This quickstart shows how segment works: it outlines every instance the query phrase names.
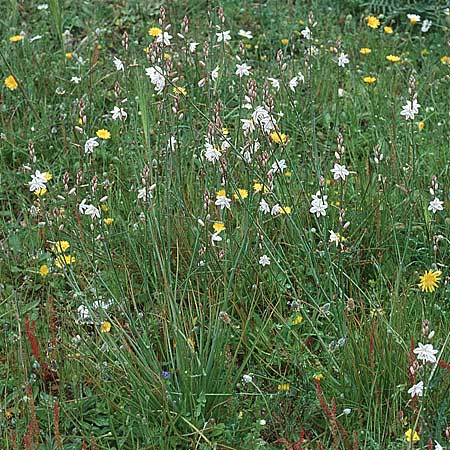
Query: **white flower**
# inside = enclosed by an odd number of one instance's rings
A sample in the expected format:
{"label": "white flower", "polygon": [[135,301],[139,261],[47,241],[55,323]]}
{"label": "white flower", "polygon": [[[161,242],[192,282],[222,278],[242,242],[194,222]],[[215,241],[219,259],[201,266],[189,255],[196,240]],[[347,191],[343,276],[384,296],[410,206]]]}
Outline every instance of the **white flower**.
{"label": "white flower", "polygon": [[81,81],[81,77],[73,76],[72,76],[70,81],[75,84],[79,84]]}
{"label": "white flower", "polygon": [[280,214],[281,210],[282,210],[281,206],[277,203],[271,209],[271,214],[272,216],[276,216],[276,215]]}
{"label": "white flower", "polygon": [[321,194],[319,190],[315,195],[312,195],[313,201],[312,199],[310,211],[312,214],[316,214],[317,217],[324,216],[326,215],[326,209],[328,208],[328,204],[326,200],[328,196],[325,196],[321,197]]}
{"label": "white flower", "polygon": [[435,441],[435,445],[434,450],[444,450],[443,448],[438,441],[435,440],[434,443]]}
{"label": "white flower", "polygon": [[110,111],[113,120],[125,120],[127,119],[127,115],[126,111],[122,108],[115,106],[112,111]]}
{"label": "white flower", "polygon": [[432,21],[427,19],[422,23],[421,32],[425,33],[428,32],[432,24]]}
{"label": "white flower", "polygon": [[276,121],[263,106],[258,106],[255,110],[252,115],[253,122],[260,125],[265,133],[269,133],[275,129],[276,125]]}
{"label": "white flower", "polygon": [[232,200],[225,196],[218,196],[215,202],[215,205],[221,207],[219,208],[223,209],[225,208],[230,209],[231,201]]}
{"label": "white flower", "polygon": [[344,410],[343,408],[343,413],[344,415],[348,415],[352,412],[351,408],[345,408]]}
{"label": "white flower", "polygon": [[36,170],[34,175],[32,175],[32,180],[28,183],[29,185],[29,189],[32,193],[33,192],[37,190],[44,189],[46,184],[48,180],[46,178],[44,173],[42,173],[38,170]]}
{"label": "white flower", "polygon": [[414,352],[417,356],[417,359],[420,360],[427,362],[434,363],[436,362],[436,358],[435,356],[438,352],[438,350],[434,349],[432,344],[427,344],[423,345],[423,344],[419,342],[418,346],[415,350],[414,348]]}
{"label": "white flower", "polygon": [[41,11],[42,10],[47,10],[49,5],[46,3],[42,3],[44,4],[39,4],[37,7],[37,9]]}
{"label": "white flower", "polygon": [[408,391],[412,398],[416,396],[420,397],[424,396],[423,395],[424,384],[423,381],[420,381],[420,382],[412,386]]}
{"label": "white flower", "polygon": [[246,374],[244,375],[243,375],[242,379],[243,383],[247,384],[248,383],[252,383],[253,381],[252,377],[250,375]]}
{"label": "white flower", "polygon": [[217,42],[219,43],[223,41],[225,43],[231,40],[230,31],[231,30],[229,30],[225,31],[216,33],[217,38]]}
{"label": "white flower", "polygon": [[155,87],[155,89],[157,93],[161,93],[163,90],[165,86],[165,80],[162,69],[158,66],[153,66],[155,67],[150,67],[145,69],[145,71],[146,75],[150,77],[151,84],[152,83]]}
{"label": "white flower", "polygon": [[78,312],[79,317],[78,321],[81,323],[92,323],[91,315],[90,314],[89,310],[86,306],[82,305],[80,305],[77,310]]}
{"label": "white flower", "polygon": [[217,233],[212,234],[211,238],[211,242],[214,247],[215,243],[215,242],[219,242],[222,241],[222,237],[220,236],[220,232],[215,232]]}
{"label": "white flower", "polygon": [[242,125],[242,129],[244,133],[246,136],[254,131],[255,131],[255,126],[253,120],[249,119],[241,119]]}
{"label": "white flower", "polygon": [[284,173],[284,170],[287,169],[287,165],[284,159],[280,160],[277,160],[273,163],[269,172],[273,174],[275,174],[278,172]]}
{"label": "white flower", "polygon": [[345,65],[349,63],[348,55],[343,52],[342,51],[339,57],[337,62],[339,67],[345,67]]}
{"label": "white flower", "polygon": [[84,148],[85,154],[89,154],[93,153],[94,149],[99,146],[99,142],[97,141],[97,137],[92,137],[94,138],[89,138],[85,143]]}
{"label": "white flower", "polygon": [[309,27],[306,27],[305,29],[301,31],[301,33],[302,37],[303,37],[308,40],[312,39],[311,38],[311,29],[310,31]]}
{"label": "white flower", "polygon": [[196,42],[193,42],[189,44],[189,52],[194,53],[195,53],[196,49],[196,47],[200,44]]}
{"label": "white flower", "polygon": [[217,66],[216,65],[215,70],[214,68],[210,74],[210,77],[212,81],[216,81],[218,77],[219,71],[219,67]]}
{"label": "white flower", "polygon": [[338,97],[342,98],[343,97],[345,93],[344,89],[340,88],[338,88]]}
{"label": "white flower", "polygon": [[268,78],[268,79],[271,83],[272,87],[278,91],[280,88],[280,81],[277,79],[272,78]]}
{"label": "white flower", "polygon": [[241,78],[244,76],[249,76],[250,74],[250,72],[251,66],[249,66],[245,63],[241,64],[236,64],[236,75],[237,75]]}
{"label": "white flower", "polygon": [[334,176],[334,180],[338,180],[341,179],[345,182],[345,178],[349,175],[349,172],[344,165],[341,165],[337,163],[335,163],[334,168],[330,170],[332,172]]}
{"label": "white flower", "polygon": [[116,57],[114,57],[113,62],[115,66],[117,71],[124,71],[124,65],[122,61]]}
{"label": "white flower", "polygon": [[220,159],[221,154],[219,150],[218,150],[211,144],[207,141],[205,143],[205,153],[204,155],[208,162],[212,162],[213,164]]}
{"label": "white flower", "polygon": [[415,116],[416,115],[417,115],[419,111],[420,105],[415,98],[411,101],[407,101],[402,110],[400,114],[405,117],[406,120],[414,120]]}
{"label": "white flower", "polygon": [[268,256],[264,254],[259,259],[259,264],[264,267],[264,266],[269,265],[270,265],[271,262],[269,257]]}
{"label": "white flower", "polygon": [[145,202],[152,198],[152,194],[150,190],[145,186],[139,189],[138,190],[138,199],[143,201]]}
{"label": "white flower", "polygon": [[252,39],[253,37],[252,33],[251,31],[247,31],[240,29],[238,33],[238,35],[247,39]]}
{"label": "white flower", "polygon": [[265,213],[263,214],[268,214],[270,211],[270,207],[266,201],[264,200],[266,199],[261,199],[260,203],[259,204],[259,211]]}
{"label": "white flower", "polygon": [[169,33],[165,31],[158,36],[156,40],[157,43],[162,43],[166,46],[170,46],[171,44],[170,40],[174,37],[169,34]]}
{"label": "white flower", "polygon": [[259,421],[259,423],[261,426],[265,426],[267,424],[266,420],[262,419]]}
{"label": "white flower", "polygon": [[329,242],[331,243],[335,243],[335,244],[337,248],[340,242],[340,239],[338,234],[336,234],[333,230],[329,230],[330,235]]}
{"label": "white flower", "polygon": [[99,209],[94,206],[94,205],[86,203],[86,199],[83,199],[79,206],[79,212],[82,214],[90,216],[92,220],[95,220],[95,218],[100,218],[100,213]]}
{"label": "white flower", "polygon": [[421,19],[420,15],[414,14],[407,14],[407,17],[409,21],[413,23],[417,23],[421,21]]}
{"label": "white flower", "polygon": [[439,200],[439,198],[435,197],[434,199],[430,201],[428,208],[428,210],[434,213],[438,212],[436,211],[441,211],[444,209],[443,205],[443,201]]}

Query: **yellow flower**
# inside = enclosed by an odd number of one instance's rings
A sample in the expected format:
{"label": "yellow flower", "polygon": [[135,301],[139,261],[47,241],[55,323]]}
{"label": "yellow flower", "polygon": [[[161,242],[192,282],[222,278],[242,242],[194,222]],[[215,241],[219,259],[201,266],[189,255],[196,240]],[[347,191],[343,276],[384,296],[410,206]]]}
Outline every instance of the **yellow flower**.
{"label": "yellow flower", "polygon": [[380,22],[378,18],[374,16],[369,16],[366,18],[367,24],[368,26],[373,29],[377,29],[380,25]]}
{"label": "yellow flower", "polygon": [[253,189],[255,192],[259,192],[264,191],[262,192],[267,192],[269,191],[268,187],[263,185],[262,183],[256,182],[253,185]]}
{"label": "yellow flower", "polygon": [[213,224],[213,228],[215,233],[220,233],[220,232],[225,230],[226,228],[223,222],[214,222]]}
{"label": "yellow flower", "polygon": [[221,129],[223,135],[228,135],[229,133],[229,132],[228,128],[224,127],[223,126],[222,131]]}
{"label": "yellow flower", "polygon": [[429,53],[430,52],[426,49],[422,49],[421,51],[421,55],[424,56],[428,55]]}
{"label": "yellow flower", "polygon": [[43,174],[45,179],[48,181],[52,180],[53,177],[52,176],[51,172],[46,172]]}
{"label": "yellow flower", "polygon": [[69,52],[68,51],[65,55],[66,59],[70,60],[71,59],[73,58],[73,53]]}
{"label": "yellow flower", "polygon": [[217,199],[221,197],[225,197],[226,196],[226,192],[225,189],[220,189],[222,190],[217,191],[216,196]]}
{"label": "yellow flower", "polygon": [[292,172],[291,171],[287,171],[283,174],[287,177],[291,177],[292,176]]}
{"label": "yellow flower", "polygon": [[283,38],[282,40],[281,38],[281,42],[283,45],[287,45],[289,41],[287,38]]}
{"label": "yellow flower", "polygon": [[51,247],[51,251],[54,253],[63,253],[70,248],[70,243],[67,241],[56,241],[54,245]]}
{"label": "yellow flower", "polygon": [[109,333],[111,329],[111,323],[108,321],[103,321],[101,324],[100,332],[103,333]]}
{"label": "yellow flower", "polygon": [[247,49],[249,49],[253,46],[251,44],[247,43],[246,42],[245,47]]}
{"label": "yellow flower", "polygon": [[360,51],[361,54],[366,55],[371,53],[373,51],[369,48],[361,48]]}
{"label": "yellow flower", "polygon": [[43,196],[47,193],[47,189],[44,187],[45,188],[38,189],[34,191],[34,193],[37,197],[42,196]]}
{"label": "yellow flower", "polygon": [[288,142],[288,138],[286,134],[284,133],[280,133],[276,131],[270,133],[270,136],[272,140],[272,141],[278,144],[282,144],[284,145]]}
{"label": "yellow flower", "polygon": [[12,91],[18,88],[18,84],[13,75],[11,75],[7,77],[4,82],[5,86]]}
{"label": "yellow flower", "polygon": [[298,325],[302,323],[303,319],[304,318],[300,315],[297,315],[295,319],[292,321],[292,325]]}
{"label": "yellow flower", "polygon": [[55,260],[55,265],[60,269],[64,268],[66,265],[70,265],[76,261],[76,259],[74,256],[66,255],[58,255],[56,259]]}
{"label": "yellow flower", "polygon": [[376,77],[367,76],[363,78],[364,83],[370,84],[374,83],[377,79]]}
{"label": "yellow flower", "polygon": [[162,34],[162,30],[160,28],[156,27],[153,27],[148,30],[148,34],[152,37],[157,37],[161,35]]}
{"label": "yellow flower", "polygon": [[101,206],[101,210],[104,212],[108,212],[109,210],[109,206],[108,208],[107,204],[103,203]]}
{"label": "yellow flower", "polygon": [[397,56],[393,55],[390,55],[386,56],[386,59],[391,62],[399,62],[401,58]]}
{"label": "yellow flower", "polygon": [[105,225],[109,226],[113,223],[114,219],[110,217],[109,217],[107,218],[106,218],[103,220],[105,224]]}
{"label": "yellow flower", "polygon": [[386,34],[392,34],[393,32],[393,28],[389,26],[385,26],[383,29]]}
{"label": "yellow flower", "polygon": [[187,95],[187,91],[186,88],[182,87],[174,87],[173,90],[174,94],[181,94],[185,96]]}
{"label": "yellow flower", "polygon": [[163,57],[165,60],[168,60],[172,57],[171,56],[169,53],[165,53],[164,52]]}
{"label": "yellow flower", "polygon": [[321,373],[316,373],[313,377],[313,378],[315,381],[319,381],[323,379],[324,377],[325,376]]}
{"label": "yellow flower", "polygon": [[98,131],[97,129],[96,135],[101,139],[102,139],[106,140],[111,138],[111,135],[109,131],[105,129],[99,129]]}
{"label": "yellow flower", "polygon": [[299,18],[298,22],[300,25],[304,25],[305,24],[304,20],[300,19]]}
{"label": "yellow flower", "polygon": [[39,272],[42,277],[46,277],[49,273],[49,269],[47,265],[45,264],[40,266]]}
{"label": "yellow flower", "polygon": [[286,206],[282,208],[279,213],[281,215],[287,214],[287,215],[291,214],[292,209],[290,208],[292,207]]}
{"label": "yellow flower", "polygon": [[417,125],[419,130],[419,131],[423,131],[423,130],[425,127],[425,123],[424,121],[420,121],[420,123],[419,121]]}
{"label": "yellow flower", "polygon": [[290,390],[290,385],[286,383],[282,384],[279,384],[278,386],[278,390],[282,391],[286,391]]}
{"label": "yellow flower", "polygon": [[450,65],[450,56],[442,56],[440,60],[442,64],[446,65]]}
{"label": "yellow flower", "polygon": [[13,35],[15,36],[11,36],[9,39],[10,42],[15,43],[23,40],[24,39],[22,35]]}
{"label": "yellow flower", "polygon": [[419,277],[420,281],[418,285],[422,292],[429,292],[431,293],[435,291],[439,284],[440,279],[442,271],[438,271],[428,270],[430,271],[425,271],[424,275],[423,275]]}
{"label": "yellow flower", "polygon": [[236,200],[245,199],[248,197],[248,191],[245,189],[238,189],[238,192],[235,192],[233,195]]}
{"label": "yellow flower", "polygon": [[407,442],[417,442],[421,439],[420,438],[419,434],[415,431],[413,432],[411,428],[405,432],[405,438]]}

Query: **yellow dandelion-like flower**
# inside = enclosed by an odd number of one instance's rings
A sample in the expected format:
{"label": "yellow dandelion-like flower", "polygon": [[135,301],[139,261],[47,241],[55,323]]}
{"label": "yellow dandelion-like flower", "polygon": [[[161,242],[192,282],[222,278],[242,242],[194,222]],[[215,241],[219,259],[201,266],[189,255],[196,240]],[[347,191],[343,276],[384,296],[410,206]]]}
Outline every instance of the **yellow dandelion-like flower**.
{"label": "yellow dandelion-like flower", "polygon": [[223,135],[228,135],[229,133],[229,132],[228,128],[224,127],[221,129]]}
{"label": "yellow dandelion-like flower", "polygon": [[321,373],[316,373],[313,377],[313,378],[315,381],[319,381],[323,379],[324,377],[325,376]]}
{"label": "yellow dandelion-like flower", "polygon": [[47,193],[47,189],[44,187],[45,188],[38,189],[34,191],[34,193],[37,197],[41,196],[41,197],[45,195]]}
{"label": "yellow dandelion-like flower", "polygon": [[42,277],[46,277],[49,273],[49,269],[47,265],[45,264],[40,266],[39,273]]}
{"label": "yellow dandelion-like flower", "polygon": [[65,266],[73,264],[76,260],[77,259],[73,256],[67,255],[63,255],[61,254],[60,256],[59,254],[55,260],[55,265],[60,269],[64,268]]}
{"label": "yellow dandelion-like flower", "polygon": [[302,323],[303,319],[304,318],[300,315],[297,315],[293,321],[292,320],[292,325],[298,325]]}
{"label": "yellow dandelion-like flower", "polygon": [[217,199],[221,197],[226,197],[226,193],[225,189],[222,189],[216,192],[216,197]]}
{"label": "yellow dandelion-like flower", "polygon": [[15,36],[11,36],[9,39],[10,42],[14,43],[22,41],[25,38],[21,35],[13,35]]}
{"label": "yellow dandelion-like flower", "polygon": [[104,321],[101,323],[100,332],[103,333],[109,333],[111,329],[111,323],[108,321]]}
{"label": "yellow dandelion-like flower", "polygon": [[285,207],[281,208],[279,214],[282,215],[287,214],[287,215],[291,214],[292,210],[293,209],[289,206],[283,206]]}
{"label": "yellow dandelion-like flower", "polygon": [[18,88],[18,84],[16,80],[12,74],[5,79],[4,83],[7,88],[12,91]]}
{"label": "yellow dandelion-like flower", "polygon": [[214,222],[213,224],[213,228],[215,233],[220,233],[220,232],[225,230],[226,228],[223,222]]}
{"label": "yellow dandelion-like flower", "polygon": [[188,95],[187,94],[187,92],[186,88],[182,87],[174,87],[173,90],[174,94],[180,94],[184,96]]}
{"label": "yellow dandelion-like flower", "polygon": [[407,442],[417,442],[421,439],[420,438],[419,434],[415,431],[413,432],[411,428],[405,432],[405,438]]}
{"label": "yellow dandelion-like flower", "polygon": [[442,56],[440,59],[441,63],[445,65],[450,65],[450,56],[449,56],[445,55],[447,56]]}
{"label": "yellow dandelion-like flower", "polygon": [[421,122],[418,122],[417,126],[419,131],[423,131],[423,130],[425,127],[425,122],[423,121],[419,121]]}
{"label": "yellow dandelion-like flower", "polygon": [[284,145],[288,142],[288,138],[286,134],[284,133],[280,133],[276,131],[273,132],[269,134],[272,141],[278,144],[282,144]]}
{"label": "yellow dandelion-like flower", "polygon": [[54,253],[63,253],[70,248],[70,243],[67,241],[56,241],[54,245],[51,247],[51,251]]}
{"label": "yellow dandelion-like flower", "polygon": [[43,174],[45,179],[48,181],[52,180],[53,176],[52,176],[51,172],[46,172]]}
{"label": "yellow dandelion-like flower", "polygon": [[420,276],[419,279],[420,281],[418,285],[422,292],[429,292],[431,293],[435,291],[439,284],[442,272],[438,271],[428,270],[430,271],[425,271],[424,275]]}
{"label": "yellow dandelion-like flower", "polygon": [[290,385],[287,383],[282,383],[284,384],[279,384],[278,386],[278,390],[281,391],[289,391],[290,389]]}
{"label": "yellow dandelion-like flower", "polygon": [[389,34],[393,34],[393,28],[389,26],[386,26],[384,28],[383,27],[384,33]]}
{"label": "yellow dandelion-like flower", "polygon": [[367,76],[363,78],[363,82],[367,84],[371,84],[375,82],[378,79],[375,77]]}
{"label": "yellow dandelion-like flower", "polygon": [[101,206],[101,210],[104,212],[108,212],[109,210],[109,206],[108,208],[107,204],[103,203]]}
{"label": "yellow dandelion-like flower", "polygon": [[373,51],[369,48],[363,47],[365,48],[361,48],[360,51],[361,54],[366,55],[370,54]]}
{"label": "yellow dandelion-like flower", "polygon": [[164,59],[167,60],[171,59],[171,55],[168,53],[164,53],[163,56]]}
{"label": "yellow dandelion-like flower", "polygon": [[367,24],[370,28],[375,29],[376,29],[380,26],[380,22],[378,18],[374,16],[368,16],[366,19]]}
{"label": "yellow dandelion-like flower", "polygon": [[148,30],[148,34],[152,37],[157,37],[161,35],[162,34],[162,30],[160,28],[156,27],[152,27]]}
{"label": "yellow dandelion-like flower", "polygon": [[105,129],[99,129],[98,131],[97,129],[96,135],[101,139],[107,140],[111,138],[111,135],[109,131]]}
{"label": "yellow dandelion-like flower", "polygon": [[248,191],[245,189],[238,189],[238,192],[235,192],[233,195],[236,200],[245,199],[248,197]]}
{"label": "yellow dandelion-like flower", "polygon": [[114,219],[110,217],[108,217],[103,220],[105,224],[105,225],[109,226],[113,223]]}
{"label": "yellow dandelion-like flower", "polygon": [[386,56],[386,59],[391,62],[398,62],[402,59],[401,58],[395,55],[390,55]]}
{"label": "yellow dandelion-like flower", "polygon": [[283,38],[282,40],[281,38],[281,42],[283,45],[287,45],[289,41],[287,38]]}
{"label": "yellow dandelion-like flower", "polygon": [[73,54],[72,52],[68,52],[65,54],[65,58],[69,60],[71,60],[73,58]]}
{"label": "yellow dandelion-like flower", "polygon": [[263,192],[265,193],[269,191],[269,188],[261,183],[259,182],[254,182],[253,186],[253,190],[256,192]]}

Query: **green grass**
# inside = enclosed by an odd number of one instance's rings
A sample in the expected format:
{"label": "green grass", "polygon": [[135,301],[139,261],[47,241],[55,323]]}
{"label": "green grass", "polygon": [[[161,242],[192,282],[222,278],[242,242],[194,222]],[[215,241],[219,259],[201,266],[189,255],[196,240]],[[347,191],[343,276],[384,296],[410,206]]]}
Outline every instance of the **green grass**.
{"label": "green grass", "polygon": [[[356,2],[286,2],[223,2],[223,12],[206,2],[175,1],[160,13],[160,2],[70,2],[51,0],[46,8],[35,2],[11,2],[1,6],[0,215],[0,440],[2,449],[350,449],[434,448],[436,440],[446,449],[450,444],[449,253],[449,78],[449,18],[440,2],[407,10],[389,8],[378,29],[369,29],[364,18],[380,13]],[[270,110],[273,135],[254,121],[255,131],[245,132],[243,119],[250,119],[258,105]],[[434,292],[422,292],[418,280],[427,270],[442,271]],[[29,190],[34,171],[52,173],[43,196]],[[436,364],[422,362],[413,351],[420,342],[438,349]],[[164,71],[165,88],[158,93],[144,69],[151,67]],[[157,44],[147,31],[152,27],[164,29],[173,36],[170,46]],[[328,196],[325,216],[310,213],[312,195]],[[415,95],[421,108],[411,121],[399,113]],[[85,143],[101,129],[109,130],[110,139],[99,139],[92,153],[85,153]],[[205,139],[222,148],[214,164],[205,157]],[[350,171],[345,179],[334,180],[331,170],[338,161]],[[412,398],[407,391],[421,380],[425,385],[423,396]],[[223,188],[231,202],[229,210],[214,203]],[[115,106],[125,109],[127,119],[113,121],[111,112]],[[236,76],[236,63],[250,65],[250,76]],[[217,31],[231,30],[231,42],[217,42]],[[411,26],[405,14],[421,13],[421,23]],[[407,443],[406,430],[416,430],[421,440]],[[433,213],[428,206],[436,196],[444,209]],[[336,63],[341,52],[347,54],[350,62],[342,68]],[[429,17],[434,22],[428,32],[421,32],[422,22]],[[300,35],[307,25],[313,30],[311,41]],[[240,29],[252,31],[252,40],[238,35]],[[57,241],[67,241],[70,246],[59,252]],[[212,226],[220,221],[226,228],[217,233]],[[116,70],[114,57],[123,62],[124,70]],[[15,43],[8,39],[20,33],[25,38]],[[367,75],[377,78],[371,85],[362,81]],[[400,62],[388,62],[387,55],[398,55]],[[11,74],[17,82],[15,86],[4,82]],[[268,266],[259,263],[263,254],[270,259]],[[384,33],[383,26],[393,26],[393,34]],[[298,86],[288,84],[297,75]],[[361,55],[362,46],[373,50]]]}

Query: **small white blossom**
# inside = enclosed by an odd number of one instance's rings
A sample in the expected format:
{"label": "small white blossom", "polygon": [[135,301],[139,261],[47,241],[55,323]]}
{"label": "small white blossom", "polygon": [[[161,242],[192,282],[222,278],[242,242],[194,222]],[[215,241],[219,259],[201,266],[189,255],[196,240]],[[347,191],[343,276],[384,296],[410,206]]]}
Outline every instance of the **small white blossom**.
{"label": "small white blossom", "polygon": [[247,39],[252,39],[253,37],[252,33],[251,31],[247,31],[240,29],[238,33],[238,35]]}
{"label": "small white blossom", "polygon": [[236,75],[237,75],[241,78],[244,76],[249,76],[251,67],[245,63],[241,64],[236,64]]}
{"label": "small white blossom", "polygon": [[432,21],[427,19],[422,23],[421,32],[425,33],[428,32],[431,27],[432,23]]}
{"label": "small white blossom", "polygon": [[423,395],[424,385],[423,381],[420,381],[420,382],[412,386],[408,391],[412,398],[417,396],[418,397],[422,397]]}
{"label": "small white blossom", "polygon": [[150,67],[145,69],[145,71],[146,75],[150,77],[151,84],[152,83],[155,87],[155,89],[157,93],[161,93],[163,90],[165,86],[165,77],[164,77],[162,69],[158,66],[153,66],[155,67]]}
{"label": "small white blossom", "polygon": [[310,40],[312,35],[311,31],[309,27],[306,27],[305,29],[301,31],[301,33],[302,37],[306,39],[306,40]]}
{"label": "small white blossom", "polygon": [[208,162],[212,162],[213,164],[220,159],[221,153],[217,148],[207,141],[205,143],[205,151],[204,155],[206,159]]}
{"label": "small white blossom", "polygon": [[402,110],[400,114],[405,117],[406,120],[414,120],[415,116],[416,115],[417,115],[419,111],[420,105],[415,98],[411,101],[407,101]]}
{"label": "small white blossom", "polygon": [[246,374],[244,375],[243,375],[242,379],[243,383],[247,384],[248,383],[252,383],[253,381],[252,376],[251,376],[247,374]]}
{"label": "small white blossom", "polygon": [[231,203],[231,199],[225,196],[218,196],[215,202],[215,205],[220,207],[222,209],[226,209],[224,208],[230,209]]}
{"label": "small white blossom", "polygon": [[434,199],[430,201],[428,208],[428,210],[434,213],[435,213],[438,211],[442,211],[444,208],[443,203],[444,205],[443,201],[439,200],[439,198],[435,197]]}
{"label": "small white blossom", "polygon": [[115,66],[117,71],[124,71],[124,65],[122,61],[116,57],[114,57],[113,62]]}
{"label": "small white blossom", "polygon": [[159,35],[156,40],[157,43],[162,43],[166,46],[170,46],[171,44],[171,42],[170,42],[173,37],[167,32],[165,31]]}
{"label": "small white blossom", "polygon": [[126,120],[127,118],[127,112],[122,108],[115,106],[112,111],[110,111],[113,120]]}
{"label": "small white blossom", "polygon": [[349,60],[348,55],[343,52],[339,55],[337,63],[339,67],[345,67],[349,62]]}
{"label": "small white blossom", "polygon": [[268,78],[268,79],[271,83],[272,87],[278,91],[280,88],[280,81],[277,79],[272,78]]}
{"label": "small white blossom", "polygon": [[225,31],[216,33],[217,38],[217,42],[219,43],[223,41],[225,43],[231,40],[230,31],[231,30],[229,30]]}
{"label": "small white blossom", "polygon": [[48,181],[46,178],[44,173],[42,173],[38,170],[36,170],[34,175],[32,175],[32,180],[28,183],[29,185],[29,189],[32,193],[33,192],[37,190],[44,189]]}
{"label": "small white blossom", "polygon": [[100,218],[100,213],[99,209],[94,206],[94,205],[86,203],[86,199],[85,199],[80,203],[79,207],[79,211],[81,214],[90,216],[92,220],[95,220],[96,218]]}
{"label": "small white blossom", "polygon": [[269,257],[268,256],[264,254],[259,259],[259,264],[264,267],[264,266],[269,265],[270,265],[271,262]]}
{"label": "small white blossom", "polygon": [[413,352],[417,355],[417,359],[420,360],[427,362],[434,363],[436,362],[436,356],[435,356],[438,352],[438,350],[434,349],[432,344],[425,344],[425,345],[419,342],[417,347]]}
{"label": "small white blossom", "polygon": [[73,76],[72,76],[70,81],[75,84],[79,84],[81,81],[81,77]]}
{"label": "small white blossom", "polygon": [[85,154],[89,154],[93,153],[94,149],[99,146],[99,142],[97,141],[97,137],[92,137],[94,138],[89,138],[85,143],[84,148]]}
{"label": "small white blossom", "polygon": [[200,44],[196,42],[191,42],[189,45],[189,52],[191,53],[195,53],[196,49],[196,47]]}
{"label": "small white blossom", "polygon": [[330,170],[333,174],[334,180],[337,180],[341,179],[345,182],[345,178],[349,175],[349,172],[344,165],[341,165],[337,163],[335,163],[334,168]]}
{"label": "small white blossom", "polygon": [[260,203],[259,204],[259,211],[264,213],[265,214],[271,213],[270,212],[270,207],[266,201],[265,199],[261,199]]}
{"label": "small white blossom", "polygon": [[326,215],[326,209],[328,208],[327,197],[326,195],[322,197],[320,191],[319,191],[314,195],[312,195],[313,201],[312,199],[310,211],[312,214],[316,214],[317,217],[324,216]]}

